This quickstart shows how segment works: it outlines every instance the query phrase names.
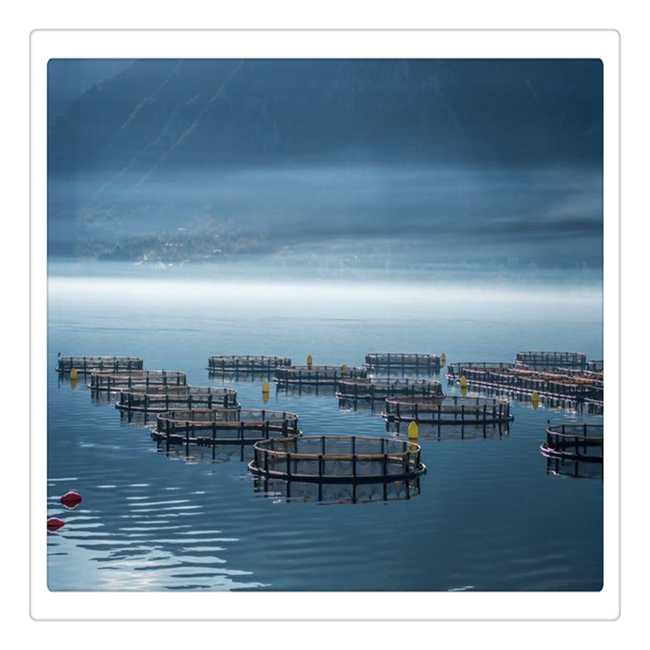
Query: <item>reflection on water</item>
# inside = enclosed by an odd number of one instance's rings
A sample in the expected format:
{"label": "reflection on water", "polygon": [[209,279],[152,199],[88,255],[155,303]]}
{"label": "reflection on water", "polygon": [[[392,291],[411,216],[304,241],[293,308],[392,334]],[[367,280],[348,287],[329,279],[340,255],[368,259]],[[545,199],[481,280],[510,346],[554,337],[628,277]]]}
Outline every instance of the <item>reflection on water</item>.
{"label": "reflection on water", "polygon": [[[558,321],[551,302],[526,307],[526,316],[518,319],[510,301],[500,309],[476,308],[473,315],[466,294],[459,309],[419,303],[417,291],[405,301],[402,293],[398,310],[387,309],[384,292],[377,292],[376,304],[365,296],[356,312],[350,299],[318,301],[299,307],[260,294],[255,300],[205,301],[189,304],[185,295],[161,290],[149,304],[139,292],[114,290],[80,293],[69,288],[50,292],[48,366],[48,515],[63,518],[66,526],[48,537],[48,586],[53,590],[271,589],[278,590],[450,590],[472,585],[475,590],[598,590],[602,584],[602,481],[558,480],[562,467],[548,466],[539,453],[547,422],[602,422],[602,415],[568,409],[550,410],[543,400],[535,411],[529,402],[513,401],[509,431],[490,428],[485,435],[443,429],[441,437],[421,426],[418,440],[427,469],[417,489],[384,495],[382,486],[353,495],[349,486],[326,487],[319,501],[318,485],[261,485],[247,470],[252,448],[159,445],[151,437],[151,421],[123,418],[109,400],[93,398],[82,380],[75,386],[54,371],[57,354],[117,354],[142,356],[148,368],[177,368],[186,372],[189,384],[235,387],[242,407],[297,412],[304,435],[328,434],[386,436],[380,404],[340,405],[333,389],[273,390],[264,398],[260,378],[208,377],[207,358],[217,354],[278,354],[302,361],[311,353],[315,363],[359,365],[370,350],[420,350],[446,354],[447,359],[510,360],[519,349],[579,349],[592,358],[602,358],[602,326],[590,313],[568,312],[566,322]],[[65,511],[58,498],[71,489],[83,494],[83,502],[74,511]],[[442,374],[443,391],[454,393]],[[554,313],[552,327],[544,318]]]}

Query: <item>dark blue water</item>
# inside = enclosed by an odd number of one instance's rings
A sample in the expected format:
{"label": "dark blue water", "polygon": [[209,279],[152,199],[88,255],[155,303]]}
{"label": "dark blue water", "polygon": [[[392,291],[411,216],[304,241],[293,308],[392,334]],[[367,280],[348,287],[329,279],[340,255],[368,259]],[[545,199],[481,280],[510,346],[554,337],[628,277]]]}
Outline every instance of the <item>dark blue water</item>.
{"label": "dark blue water", "polygon": [[[513,403],[515,419],[507,435],[471,436],[421,434],[422,458],[429,470],[409,497],[382,502],[379,491],[364,494],[374,502],[349,504],[346,494],[334,492],[323,503],[299,490],[288,499],[281,489],[267,493],[256,485],[238,451],[199,449],[165,451],[152,440],[148,428],[124,421],[111,402],[93,400],[83,383],[58,382],[56,355],[113,354],[142,356],[148,369],[185,370],[192,385],[217,385],[221,381],[208,379],[207,358],[215,354],[286,354],[300,364],[311,353],[315,363],[361,364],[366,351],[446,352],[448,361],[511,360],[519,349],[583,350],[590,358],[602,358],[602,324],[598,302],[574,296],[529,296],[519,293],[501,299],[470,294],[436,296],[368,288],[344,291],[321,288],[264,287],[246,292],[231,286],[197,286],[95,281],[50,282],[48,372],[48,514],[63,517],[66,526],[48,537],[48,585],[51,590],[171,590],[194,589],[354,590],[598,590],[602,587],[603,521],[603,485],[600,478],[571,478],[550,472],[539,451],[547,421],[601,421],[596,415]],[[341,409],[332,392],[272,392],[267,406],[297,412],[305,435],[337,434],[386,435],[385,425],[377,411]],[[262,407],[260,381],[234,383],[243,406]],[[73,511],[63,510],[57,499],[69,489],[82,493],[83,503]]]}

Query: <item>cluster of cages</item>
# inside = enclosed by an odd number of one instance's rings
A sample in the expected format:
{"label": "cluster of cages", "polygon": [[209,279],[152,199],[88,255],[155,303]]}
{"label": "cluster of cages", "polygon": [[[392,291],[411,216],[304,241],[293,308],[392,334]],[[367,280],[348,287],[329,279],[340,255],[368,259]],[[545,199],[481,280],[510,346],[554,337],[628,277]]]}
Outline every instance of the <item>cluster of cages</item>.
{"label": "cluster of cages", "polygon": [[186,384],[181,386],[171,385],[138,385],[120,391],[116,406],[120,411],[147,414],[182,409],[206,408],[211,409],[218,407],[231,408],[239,408],[240,404],[237,400],[237,393],[235,389],[226,387],[192,386]]}
{"label": "cluster of cages", "polygon": [[276,437],[289,438],[302,436],[298,426],[298,416],[290,412],[261,409],[227,408],[202,409],[183,409],[164,412],[157,415],[155,429],[151,432],[154,439],[164,441],[168,444],[204,445],[231,444],[245,445]]}
{"label": "cluster of cages", "polygon": [[448,369],[448,377],[450,381],[460,381],[463,376],[469,385],[479,387],[502,387],[512,392],[530,395],[534,392],[544,396],[565,398],[577,401],[604,402],[604,380],[602,372],[564,368],[555,368],[542,370],[522,365],[498,363],[459,363],[450,365]]}
{"label": "cluster of cages", "polygon": [[71,370],[75,370],[81,374],[87,374],[93,372],[119,372],[137,370],[143,370],[143,360],[138,357],[108,356],[68,356],[58,358],[56,371],[61,374],[70,374]]}
{"label": "cluster of cages", "polygon": [[507,400],[476,397],[463,397],[454,396],[441,398],[421,397],[394,397],[386,399],[385,406],[382,416],[387,422],[413,422],[439,426],[463,426],[468,425],[481,426],[505,424],[513,421],[514,417],[510,411],[510,405]]}
{"label": "cluster of cages", "polygon": [[174,386],[187,386],[187,378],[186,373],[179,371],[157,370],[131,370],[133,371],[105,372],[94,371],[90,376],[89,388],[95,392],[116,392],[140,386],[150,387],[157,386],[169,387]]}
{"label": "cluster of cages", "polygon": [[287,481],[329,483],[372,483],[412,479],[423,474],[427,469],[421,461],[421,447],[415,442],[395,439],[358,436],[307,436],[287,438],[267,439],[255,443],[253,460],[249,463],[249,470],[255,475],[268,479],[279,479]]}
{"label": "cluster of cages", "polygon": [[388,381],[374,380],[367,378],[347,379],[339,381],[336,396],[342,400],[356,400],[360,399],[371,400],[384,400],[389,397],[398,396],[444,397],[441,383],[433,380],[414,380],[408,379]]}

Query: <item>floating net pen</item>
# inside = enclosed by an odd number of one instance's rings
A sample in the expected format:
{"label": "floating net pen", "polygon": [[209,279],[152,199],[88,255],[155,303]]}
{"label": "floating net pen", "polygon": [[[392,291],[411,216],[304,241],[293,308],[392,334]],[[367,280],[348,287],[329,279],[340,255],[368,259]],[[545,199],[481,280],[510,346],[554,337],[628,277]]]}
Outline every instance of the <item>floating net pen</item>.
{"label": "floating net pen", "polygon": [[417,374],[419,371],[426,372],[436,372],[440,370],[441,366],[441,359],[440,355],[430,354],[404,353],[370,353],[365,356],[365,365],[372,370],[390,370],[390,368],[412,370]]}
{"label": "floating net pen", "polygon": [[100,391],[113,392],[138,386],[184,386],[187,382],[186,374],[184,372],[163,370],[134,370],[136,371],[113,372],[109,373],[103,372],[93,372],[90,377],[89,388],[94,391]]}
{"label": "floating net pen", "polygon": [[237,392],[234,388],[184,385],[177,386],[173,385],[162,386],[154,385],[138,385],[121,391],[115,407],[121,410],[129,412],[151,413],[182,409],[204,408],[211,409],[218,407],[235,408],[240,406],[237,400]]}
{"label": "floating net pen", "polygon": [[143,359],[136,357],[104,356],[70,356],[66,357],[59,357],[56,371],[63,374],[69,374],[72,369],[84,374],[96,371],[117,372],[123,371],[140,370],[143,368]]}
{"label": "floating net pen", "polygon": [[365,378],[367,375],[367,369],[361,368],[342,366],[318,365],[303,365],[299,366],[280,367],[275,370],[275,380],[279,386],[288,385],[325,385],[336,386],[341,379],[356,378]]}
{"label": "floating net pen", "polygon": [[461,397],[453,396],[440,400],[435,398],[417,397],[402,397],[388,398],[382,417],[389,422],[398,421],[414,421],[418,423],[441,425],[488,425],[509,422],[514,419],[510,412],[509,402],[505,400],[475,397]]}
{"label": "floating net pen", "polygon": [[208,361],[208,369],[210,373],[263,372],[272,373],[276,368],[290,366],[292,361],[289,357],[275,356],[227,355],[225,356],[211,356]]}
{"label": "floating net pen", "polygon": [[162,413],[157,416],[156,426],[153,434],[154,438],[164,440],[169,444],[191,444],[204,445],[227,444],[251,444],[263,439],[275,437],[292,437],[301,435],[298,426],[298,416],[292,413],[262,409],[235,409],[218,408],[214,409],[182,409]]}
{"label": "floating net pen", "polygon": [[548,457],[554,457],[578,460],[585,462],[603,462],[603,424],[579,423],[559,424],[553,425],[549,423],[546,430],[546,440],[540,447],[542,454]]}
{"label": "floating net pen", "polygon": [[257,442],[254,447],[254,457],[248,468],[254,475],[290,481],[332,483],[366,482],[370,483],[414,478],[424,473],[426,468],[420,459],[421,448],[417,443],[397,439],[354,436],[311,436],[313,437],[269,439]]}
{"label": "floating net pen", "polygon": [[381,381],[359,378],[361,379],[347,379],[339,381],[336,395],[340,399],[358,399],[381,400],[394,396],[414,396],[444,397],[440,382],[429,380],[407,380]]}
{"label": "floating net pen", "polygon": [[516,354],[516,363],[532,367],[559,368],[585,368],[587,362],[585,353],[571,352],[539,351],[523,351]]}

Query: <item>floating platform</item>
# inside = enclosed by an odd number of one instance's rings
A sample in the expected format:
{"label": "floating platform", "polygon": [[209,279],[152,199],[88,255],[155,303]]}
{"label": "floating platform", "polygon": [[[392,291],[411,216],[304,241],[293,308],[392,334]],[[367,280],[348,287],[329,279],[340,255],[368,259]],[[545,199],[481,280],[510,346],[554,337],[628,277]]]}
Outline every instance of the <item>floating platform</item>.
{"label": "floating platform", "polygon": [[440,371],[441,367],[441,355],[429,354],[405,353],[370,353],[365,356],[365,366],[372,371],[378,371],[385,372],[389,374],[391,369],[399,371],[412,371],[416,374],[421,373],[436,373]]}
{"label": "floating platform", "polygon": [[274,380],[280,385],[311,385],[315,386],[322,385],[337,386],[340,381],[344,379],[367,378],[367,369],[361,368],[342,366],[320,365],[299,365],[301,366],[278,367],[275,372]]}
{"label": "floating platform", "polygon": [[298,428],[298,416],[292,413],[262,409],[233,409],[218,408],[214,409],[190,409],[174,410],[157,415],[156,427],[152,434],[155,439],[163,440],[168,444],[190,444],[203,445],[250,444],[276,436],[290,439],[301,434]]}
{"label": "floating platform", "polygon": [[348,400],[366,399],[371,400],[384,400],[389,397],[398,396],[431,396],[444,397],[440,382],[431,380],[405,380],[382,381],[361,378],[341,380],[338,384],[338,389],[336,395],[339,399]]}
{"label": "floating platform", "polygon": [[291,359],[288,357],[276,356],[228,355],[226,356],[211,356],[208,361],[208,369],[210,373],[236,373],[240,372],[247,373],[273,373],[276,368],[291,366]]}
{"label": "floating platform", "polygon": [[545,457],[575,460],[586,462],[603,462],[603,425],[592,423],[574,423],[553,425],[549,423],[546,430],[546,439],[539,449]]}
{"label": "floating platform", "polygon": [[85,374],[96,371],[115,372],[137,370],[143,369],[143,359],[136,357],[108,356],[71,356],[67,357],[59,357],[56,371],[62,374],[69,374],[72,369],[75,369],[78,373]]}
{"label": "floating platform", "polygon": [[103,392],[114,392],[139,386],[183,386],[187,384],[186,373],[178,371],[156,370],[133,370],[135,371],[111,372],[93,372],[90,377],[89,387],[92,391]]}
{"label": "floating platform", "polygon": [[493,425],[511,422],[515,418],[510,412],[510,405],[506,400],[475,397],[463,397],[453,396],[442,399],[425,397],[396,397],[386,399],[386,407],[381,416],[388,422],[413,421],[419,423],[437,425]]}
{"label": "floating platform", "polygon": [[316,502],[337,505],[380,503],[399,501],[405,501],[420,495],[421,491],[419,477],[410,479],[373,482],[360,482],[352,480],[346,483],[342,482],[333,483],[313,481],[305,482],[280,479],[267,479],[261,476],[255,476],[254,481],[255,490],[274,500],[284,499],[288,502]]}
{"label": "floating platform", "polygon": [[411,479],[423,474],[427,469],[420,460],[421,448],[414,442],[385,438],[350,436],[311,437],[270,439],[257,442],[254,447],[254,457],[248,467],[253,474],[268,479],[278,479],[289,481],[327,483],[372,483]]}
{"label": "floating platform", "polygon": [[516,354],[516,364],[523,365],[534,368],[562,368],[585,369],[587,364],[585,353],[571,352],[539,351],[523,351]]}
{"label": "floating platform", "polygon": [[128,389],[121,390],[116,406],[120,410],[128,412],[153,413],[181,409],[205,408],[212,409],[217,407],[238,408],[237,393],[235,389],[224,387],[192,386],[188,385],[174,386],[154,386],[138,385]]}

